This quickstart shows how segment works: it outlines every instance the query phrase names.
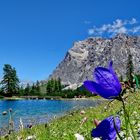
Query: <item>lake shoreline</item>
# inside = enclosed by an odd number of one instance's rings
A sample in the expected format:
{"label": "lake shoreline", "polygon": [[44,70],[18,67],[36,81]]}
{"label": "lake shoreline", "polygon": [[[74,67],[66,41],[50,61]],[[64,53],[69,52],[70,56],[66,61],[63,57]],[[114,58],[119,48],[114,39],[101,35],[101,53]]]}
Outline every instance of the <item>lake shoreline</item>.
{"label": "lake shoreline", "polygon": [[6,97],[0,98],[0,102],[2,100],[82,100],[97,99],[102,99],[98,96],[88,97],[83,97],[77,98],[79,97],[73,98],[64,98],[56,96],[46,96],[42,97],[36,96],[14,96],[12,97]]}

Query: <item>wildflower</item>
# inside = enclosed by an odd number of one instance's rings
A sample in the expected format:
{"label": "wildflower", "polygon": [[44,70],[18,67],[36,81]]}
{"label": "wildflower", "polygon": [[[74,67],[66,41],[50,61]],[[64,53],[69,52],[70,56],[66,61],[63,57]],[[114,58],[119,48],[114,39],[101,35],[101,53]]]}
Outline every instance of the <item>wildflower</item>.
{"label": "wildflower", "polygon": [[98,126],[101,121],[99,121],[96,119],[94,119],[94,123],[96,127]]}
{"label": "wildflower", "polygon": [[95,68],[94,73],[94,75],[96,82],[87,80],[88,81],[84,81],[84,85],[86,89],[93,93],[95,93],[103,97],[103,98],[110,99],[117,97],[118,97],[121,92],[122,88],[117,76],[114,71],[112,67],[113,63],[114,62],[110,61],[109,66],[109,68],[99,67]]}
{"label": "wildflower", "polygon": [[81,135],[77,133],[76,132],[75,136],[77,139],[78,140],[84,140],[84,137]]}
{"label": "wildflower", "polygon": [[32,123],[28,123],[30,124],[27,124],[27,128],[32,128],[33,124],[32,126]]}
{"label": "wildflower", "polygon": [[22,140],[24,139],[20,136],[21,137],[17,137],[17,140]]}
{"label": "wildflower", "polygon": [[32,135],[30,136],[29,136],[25,139],[28,140],[36,140],[36,136]]}
{"label": "wildflower", "polygon": [[139,123],[137,125],[140,129],[140,123]]}
{"label": "wildflower", "polygon": [[99,138],[93,138],[93,140],[102,140]]}
{"label": "wildflower", "polygon": [[119,133],[122,138],[125,138],[125,133],[122,131]]}
{"label": "wildflower", "polygon": [[116,136],[117,132],[121,132],[120,131],[121,122],[119,118],[117,117],[115,117],[111,116],[107,118],[103,120],[103,121],[99,123],[95,129],[93,129],[91,133],[92,137],[102,138],[102,140],[115,140],[116,138]]}
{"label": "wildflower", "polygon": [[132,115],[136,116],[134,117],[139,117],[139,115],[135,110]]}
{"label": "wildflower", "polygon": [[81,115],[85,114],[85,112],[86,111],[82,110],[80,112]]}
{"label": "wildflower", "polygon": [[134,140],[130,137],[128,137],[123,140]]}
{"label": "wildflower", "polygon": [[81,125],[85,123],[87,121],[87,117],[84,117],[81,122]]}

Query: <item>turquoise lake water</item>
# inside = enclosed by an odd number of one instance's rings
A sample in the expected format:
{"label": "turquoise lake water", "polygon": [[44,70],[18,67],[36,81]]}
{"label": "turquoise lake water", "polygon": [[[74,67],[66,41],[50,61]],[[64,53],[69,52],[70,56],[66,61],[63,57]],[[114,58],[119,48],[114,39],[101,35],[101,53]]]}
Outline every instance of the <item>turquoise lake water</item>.
{"label": "turquoise lake water", "polygon": [[12,110],[12,117],[14,121],[15,130],[16,129],[18,129],[20,117],[22,120],[25,128],[29,123],[36,124],[45,123],[51,119],[55,118],[53,117],[58,117],[63,115],[72,110],[76,109],[80,109],[86,107],[93,107],[102,102],[99,100],[89,100],[85,99],[87,100],[4,100],[0,101],[0,128],[3,127],[5,127],[8,123],[9,117],[8,113],[7,115],[2,115],[3,110],[4,111],[8,111],[10,107]]}

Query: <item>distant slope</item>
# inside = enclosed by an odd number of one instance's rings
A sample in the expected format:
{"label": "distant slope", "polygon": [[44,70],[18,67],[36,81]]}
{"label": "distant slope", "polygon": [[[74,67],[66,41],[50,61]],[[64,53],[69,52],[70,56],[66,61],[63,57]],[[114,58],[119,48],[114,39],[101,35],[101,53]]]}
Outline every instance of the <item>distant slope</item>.
{"label": "distant slope", "polygon": [[114,65],[113,65],[116,71],[119,75],[125,75],[126,73],[126,66],[128,59],[128,55],[131,53],[133,57],[133,61],[135,70],[136,73],[140,73],[140,37],[138,36],[130,36],[123,34],[118,34],[118,35],[114,37],[109,39],[92,37],[82,41],[75,42],[73,47],[68,51],[64,59],[53,72],[52,75],[50,75],[49,79],[53,78],[57,78],[60,77],[62,81],[63,84],[71,85],[72,84],[77,84],[81,83],[86,79],[90,79],[94,78],[92,77],[93,69],[97,66],[107,66],[109,61],[112,59],[114,61]]}

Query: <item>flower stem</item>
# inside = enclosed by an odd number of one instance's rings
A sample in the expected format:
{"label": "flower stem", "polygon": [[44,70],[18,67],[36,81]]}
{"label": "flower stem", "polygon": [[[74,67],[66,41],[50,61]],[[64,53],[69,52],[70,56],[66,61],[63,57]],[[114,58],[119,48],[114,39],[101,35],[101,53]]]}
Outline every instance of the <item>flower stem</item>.
{"label": "flower stem", "polygon": [[127,132],[128,126],[128,122],[130,126],[130,128],[131,129],[134,139],[135,140],[136,140],[136,138],[133,128],[131,124],[129,115],[126,109],[124,101],[122,97],[120,95],[119,97],[122,103],[124,112],[125,123],[126,127],[126,138],[128,135],[128,130]]}
{"label": "flower stem", "polygon": [[117,126],[116,128],[115,118],[113,116],[114,127],[120,140],[123,140],[118,131]]}

